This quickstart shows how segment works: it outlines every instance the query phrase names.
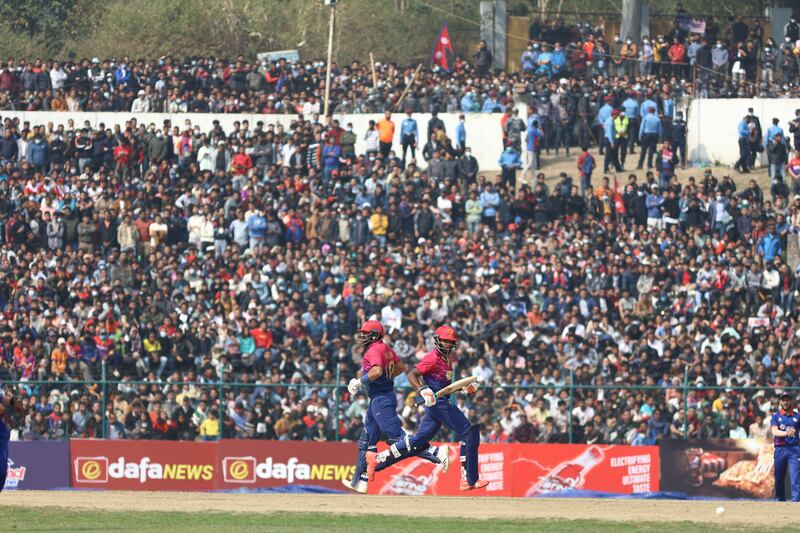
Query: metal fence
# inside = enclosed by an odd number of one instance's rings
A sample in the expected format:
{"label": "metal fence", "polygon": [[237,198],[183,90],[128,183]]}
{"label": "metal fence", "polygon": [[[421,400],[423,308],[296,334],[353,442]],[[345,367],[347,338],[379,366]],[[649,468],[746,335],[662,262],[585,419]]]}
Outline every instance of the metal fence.
{"label": "metal fence", "polygon": [[[579,425],[572,414],[577,402],[592,394],[594,399],[605,402],[608,398],[640,394],[655,398],[654,406],[671,415],[682,410],[682,438],[689,438],[688,410],[693,406],[697,407],[720,394],[735,395],[740,403],[749,402],[758,397],[769,398],[776,394],[776,388],[768,386],[730,387],[724,386],[702,386],[689,383],[688,371],[684,375],[682,383],[669,386],[659,385],[589,384],[576,383],[572,371],[564,384],[528,385],[496,385],[492,390],[503,389],[510,398],[521,399],[540,390],[563,396],[566,390],[568,426],[564,441],[574,443]],[[340,419],[345,412],[342,399],[347,387],[338,371],[334,383],[273,383],[269,384],[219,381],[193,384],[196,393],[208,395],[209,411],[215,403],[220,425],[219,438],[223,438],[223,422],[231,419],[225,407],[228,402],[244,397],[267,399],[270,405],[288,397],[291,389],[295,390],[300,401],[305,401],[317,394],[330,411],[327,420],[332,420],[332,440],[341,440]],[[32,403],[42,396],[57,391],[62,395],[77,394],[79,398],[88,398],[92,405],[99,404],[100,424],[94,438],[107,438],[109,431],[109,414],[114,407],[108,403],[119,395],[124,397],[134,391],[140,396],[156,389],[166,396],[171,392],[179,394],[182,388],[191,384],[183,381],[134,381],[107,379],[104,366],[100,379],[95,381],[64,380],[60,381],[7,381],[3,384],[31,398]],[[405,399],[405,405],[414,406],[415,391],[408,387],[397,387]],[[790,386],[779,389],[800,396],[800,386]],[[496,419],[502,414],[495,411]],[[675,418],[671,417],[667,421],[673,422]],[[597,413],[605,417],[607,413]]]}

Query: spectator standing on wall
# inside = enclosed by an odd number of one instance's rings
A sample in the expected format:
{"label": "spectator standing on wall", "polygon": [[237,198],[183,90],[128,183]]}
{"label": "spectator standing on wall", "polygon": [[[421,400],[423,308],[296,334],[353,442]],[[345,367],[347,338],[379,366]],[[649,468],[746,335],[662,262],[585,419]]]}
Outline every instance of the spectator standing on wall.
{"label": "spectator standing on wall", "polygon": [[419,143],[419,134],[418,125],[415,119],[413,118],[411,109],[406,109],[406,117],[401,124],[402,163],[405,167],[407,153],[410,149],[412,159],[416,159],[416,150]]}
{"label": "spectator standing on wall", "polygon": [[394,136],[395,128],[394,122],[391,119],[391,112],[387,110],[384,114],[384,118],[379,121],[376,126],[378,131],[379,143],[379,151],[384,158],[388,156],[391,150]]}

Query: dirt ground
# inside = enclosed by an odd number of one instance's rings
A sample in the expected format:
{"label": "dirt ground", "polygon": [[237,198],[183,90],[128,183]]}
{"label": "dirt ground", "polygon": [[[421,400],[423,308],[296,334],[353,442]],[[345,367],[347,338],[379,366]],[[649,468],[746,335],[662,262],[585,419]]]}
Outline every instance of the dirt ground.
{"label": "dirt ground", "polygon": [[[748,525],[766,527],[773,524],[795,523],[798,515],[796,505],[773,502],[725,501],[618,500],[602,499],[542,499],[447,497],[402,497],[349,495],[196,493],[61,491],[6,491],[0,497],[0,506],[48,507],[57,506],[72,509],[119,511],[171,511],[177,508],[183,512],[204,511],[258,513],[300,512],[346,514],[406,514],[411,508],[417,516],[438,517],[456,517],[476,519],[531,519],[542,518],[637,522],[667,522],[686,521],[711,523],[721,525]],[[715,511],[721,505],[726,511],[719,517]]]}

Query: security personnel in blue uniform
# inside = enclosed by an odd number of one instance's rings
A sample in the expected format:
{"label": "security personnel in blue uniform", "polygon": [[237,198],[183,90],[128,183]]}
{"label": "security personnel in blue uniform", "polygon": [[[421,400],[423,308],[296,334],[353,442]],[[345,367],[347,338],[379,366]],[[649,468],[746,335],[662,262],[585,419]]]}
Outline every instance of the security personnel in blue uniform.
{"label": "security personnel in blue uniform", "polygon": [[792,501],[796,502],[800,501],[800,441],[797,436],[800,429],[800,414],[794,407],[794,402],[792,396],[784,393],[779,400],[779,409],[771,416],[771,428],[774,439],[774,470],[776,499],[780,501],[786,500],[784,479],[788,469],[791,485]]}

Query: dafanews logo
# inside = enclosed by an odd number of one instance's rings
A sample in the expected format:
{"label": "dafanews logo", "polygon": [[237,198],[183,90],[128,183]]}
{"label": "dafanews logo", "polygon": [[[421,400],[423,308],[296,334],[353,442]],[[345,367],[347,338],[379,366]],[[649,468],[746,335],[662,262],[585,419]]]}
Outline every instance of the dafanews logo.
{"label": "dafanews logo", "polygon": [[256,470],[257,466],[255,457],[225,457],[223,460],[223,477],[225,482],[230,483],[256,483]]}
{"label": "dafanews logo", "polygon": [[76,482],[85,483],[107,483],[109,479],[118,479],[137,480],[143,484],[149,480],[208,481],[212,480],[214,473],[214,466],[210,464],[164,464],[151,462],[150,457],[142,457],[139,462],[126,462],[125,457],[121,457],[114,462],[110,462],[106,456],[99,457],[77,457],[74,462],[75,476]]}
{"label": "dafanews logo", "polygon": [[108,480],[108,457],[77,457],[74,462],[74,476],[76,482],[89,483],[106,483]]}
{"label": "dafanews logo", "polygon": [[248,456],[244,457],[226,457],[222,458],[223,478],[225,483],[254,484],[259,480],[285,480],[288,484],[297,481],[332,481],[352,477],[355,470],[355,465],[317,464],[311,465],[299,462],[298,458],[290,457],[286,463],[275,462],[271,456],[259,463],[255,457]]}

